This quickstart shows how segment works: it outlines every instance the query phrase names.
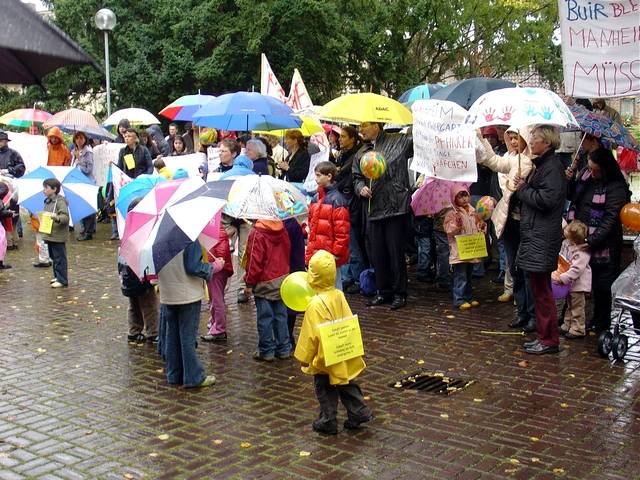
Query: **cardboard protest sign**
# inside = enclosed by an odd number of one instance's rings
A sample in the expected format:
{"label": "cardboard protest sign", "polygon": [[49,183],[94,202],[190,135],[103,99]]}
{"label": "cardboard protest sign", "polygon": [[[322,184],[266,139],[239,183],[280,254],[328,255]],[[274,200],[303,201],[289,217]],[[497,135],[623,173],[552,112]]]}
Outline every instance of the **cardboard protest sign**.
{"label": "cardboard protest sign", "polygon": [[486,257],[488,256],[486,241],[484,233],[478,232],[480,233],[459,235],[455,237],[458,250],[458,254],[460,260],[468,260]]}
{"label": "cardboard protest sign", "polygon": [[413,119],[413,135],[414,155],[411,169],[417,172],[424,173],[427,177],[468,182],[475,182],[477,178],[477,172],[475,156],[476,136],[474,128],[466,124],[467,111],[453,102],[433,100],[418,100],[412,105]]}
{"label": "cardboard protest sign", "polygon": [[357,315],[355,315],[319,324],[318,327],[326,365],[328,366],[360,356],[364,355],[364,351],[360,328]]}
{"label": "cardboard protest sign", "polygon": [[205,154],[201,153],[196,153],[187,155],[163,157],[165,164],[170,170],[174,172],[178,169],[184,169],[187,173],[189,177],[197,177],[199,173],[197,169],[207,161]]}
{"label": "cardboard protest sign", "polygon": [[120,150],[127,145],[120,143],[107,143],[105,144],[100,144],[93,148],[93,157],[94,163],[93,174],[97,185],[106,185],[107,174],[110,163],[117,164]]}
{"label": "cardboard protest sign", "polygon": [[612,97],[636,95],[640,93],[640,29],[639,25],[640,7],[638,0],[621,0],[617,1],[605,0],[558,0],[561,35],[565,94],[576,97]]}

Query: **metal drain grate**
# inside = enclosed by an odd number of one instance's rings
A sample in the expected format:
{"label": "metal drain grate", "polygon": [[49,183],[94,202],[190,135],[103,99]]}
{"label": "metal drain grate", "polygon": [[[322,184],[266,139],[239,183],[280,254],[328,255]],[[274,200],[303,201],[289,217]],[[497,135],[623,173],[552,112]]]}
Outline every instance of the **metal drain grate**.
{"label": "metal drain grate", "polygon": [[402,378],[402,379],[389,385],[398,389],[409,389],[422,391],[435,394],[446,395],[450,395],[463,389],[474,383],[475,381],[445,376],[443,373],[423,372],[418,372]]}

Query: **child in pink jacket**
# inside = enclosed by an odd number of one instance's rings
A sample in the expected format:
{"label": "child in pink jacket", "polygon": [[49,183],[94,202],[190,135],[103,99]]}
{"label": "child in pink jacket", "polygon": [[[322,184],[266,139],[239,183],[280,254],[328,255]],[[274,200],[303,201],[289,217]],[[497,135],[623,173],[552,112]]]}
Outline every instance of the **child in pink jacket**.
{"label": "child in pink jacket", "polygon": [[585,337],[585,294],[591,291],[592,277],[592,272],[589,265],[590,255],[588,245],[585,241],[588,233],[587,225],[578,220],[574,220],[566,226],[563,231],[565,239],[562,244],[560,253],[570,264],[569,268],[564,274],[557,270],[552,273],[552,280],[560,284],[571,284],[570,294],[567,300],[567,305],[563,325],[559,328],[567,340]]}
{"label": "child in pink jacket", "polygon": [[460,260],[456,238],[457,235],[475,234],[481,232],[486,232],[486,223],[476,214],[475,210],[470,204],[470,194],[465,186],[454,186],[451,190],[453,209],[446,214],[444,221],[444,229],[448,237],[450,253],[449,262],[453,271],[453,303],[455,308],[465,310],[480,305],[477,301],[472,299],[472,273],[474,264],[478,263],[481,259]]}

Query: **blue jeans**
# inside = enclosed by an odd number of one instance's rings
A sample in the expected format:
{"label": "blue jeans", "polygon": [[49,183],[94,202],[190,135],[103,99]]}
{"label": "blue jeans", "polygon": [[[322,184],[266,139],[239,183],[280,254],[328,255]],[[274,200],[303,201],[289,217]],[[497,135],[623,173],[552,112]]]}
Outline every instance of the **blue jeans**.
{"label": "blue jeans", "polygon": [[453,301],[454,307],[458,307],[464,303],[472,301],[472,275],[475,263],[459,263],[453,265]]}
{"label": "blue jeans", "polygon": [[532,322],[536,320],[535,309],[535,302],[532,291],[530,286],[529,277],[523,270],[517,267],[516,262],[517,254],[520,241],[520,222],[510,218],[507,221],[502,237],[507,258],[507,262],[513,279],[513,293],[516,304],[518,320],[522,323]]}
{"label": "blue jeans", "polygon": [[[483,277],[485,274],[485,268],[483,259],[481,259],[481,261],[473,265],[473,275],[479,277]],[[471,195],[471,205],[475,208],[479,199],[483,197],[479,195]]]}
{"label": "blue jeans", "polygon": [[181,384],[185,387],[194,387],[200,384],[205,378],[205,371],[196,354],[197,337],[201,305],[201,301],[180,305],[161,305],[161,314],[164,324],[164,344],[165,366],[168,384]]}
{"label": "blue jeans", "polygon": [[338,290],[342,291],[342,285],[343,281],[342,279],[341,268],[343,267],[338,267],[340,268],[336,268],[335,286]]}
{"label": "blue jeans", "polygon": [[257,321],[258,341],[258,349],[261,356],[266,357],[272,357],[275,355],[285,355],[291,353],[291,346],[289,335],[287,317],[287,309],[282,300],[270,300],[260,297],[255,297]]}
{"label": "blue jeans", "polygon": [[339,268],[343,282],[348,283],[355,283],[359,281],[360,273],[367,268],[365,264],[358,240],[357,234],[352,226],[350,229],[349,250],[350,248],[349,262]]}
{"label": "blue jeans", "polygon": [[117,237],[119,237],[119,234],[117,226],[117,221],[115,217],[112,217],[111,220],[111,230],[112,236]]}
{"label": "blue jeans", "polygon": [[417,275],[420,277],[431,277],[432,253],[433,255],[431,242],[433,235],[433,219],[429,217],[420,216],[414,218],[414,227],[416,234],[416,240],[418,253],[417,254],[418,261],[417,266]]}
{"label": "blue jeans", "polygon": [[434,231],[436,243],[436,282],[440,285],[450,285],[449,268],[449,257],[450,253],[447,233],[436,230]]}
{"label": "blue jeans", "polygon": [[46,242],[48,247],[49,255],[52,262],[53,275],[60,284],[68,285],[68,269],[66,248],[66,244],[62,242]]}
{"label": "blue jeans", "polygon": [[499,262],[500,271],[505,272],[507,267],[507,259],[506,250],[504,245],[504,241],[502,238],[498,240]]}

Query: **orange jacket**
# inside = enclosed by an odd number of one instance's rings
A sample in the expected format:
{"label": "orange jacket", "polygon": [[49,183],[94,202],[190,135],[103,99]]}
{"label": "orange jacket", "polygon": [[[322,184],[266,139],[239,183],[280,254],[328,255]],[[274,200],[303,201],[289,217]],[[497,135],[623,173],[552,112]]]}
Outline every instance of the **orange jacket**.
{"label": "orange jacket", "polygon": [[[62,133],[58,127],[52,127],[47,134],[48,142],[48,157],[47,166],[71,166],[71,153],[64,143],[64,139]],[[55,145],[50,142],[52,137],[58,138],[59,142]]]}

